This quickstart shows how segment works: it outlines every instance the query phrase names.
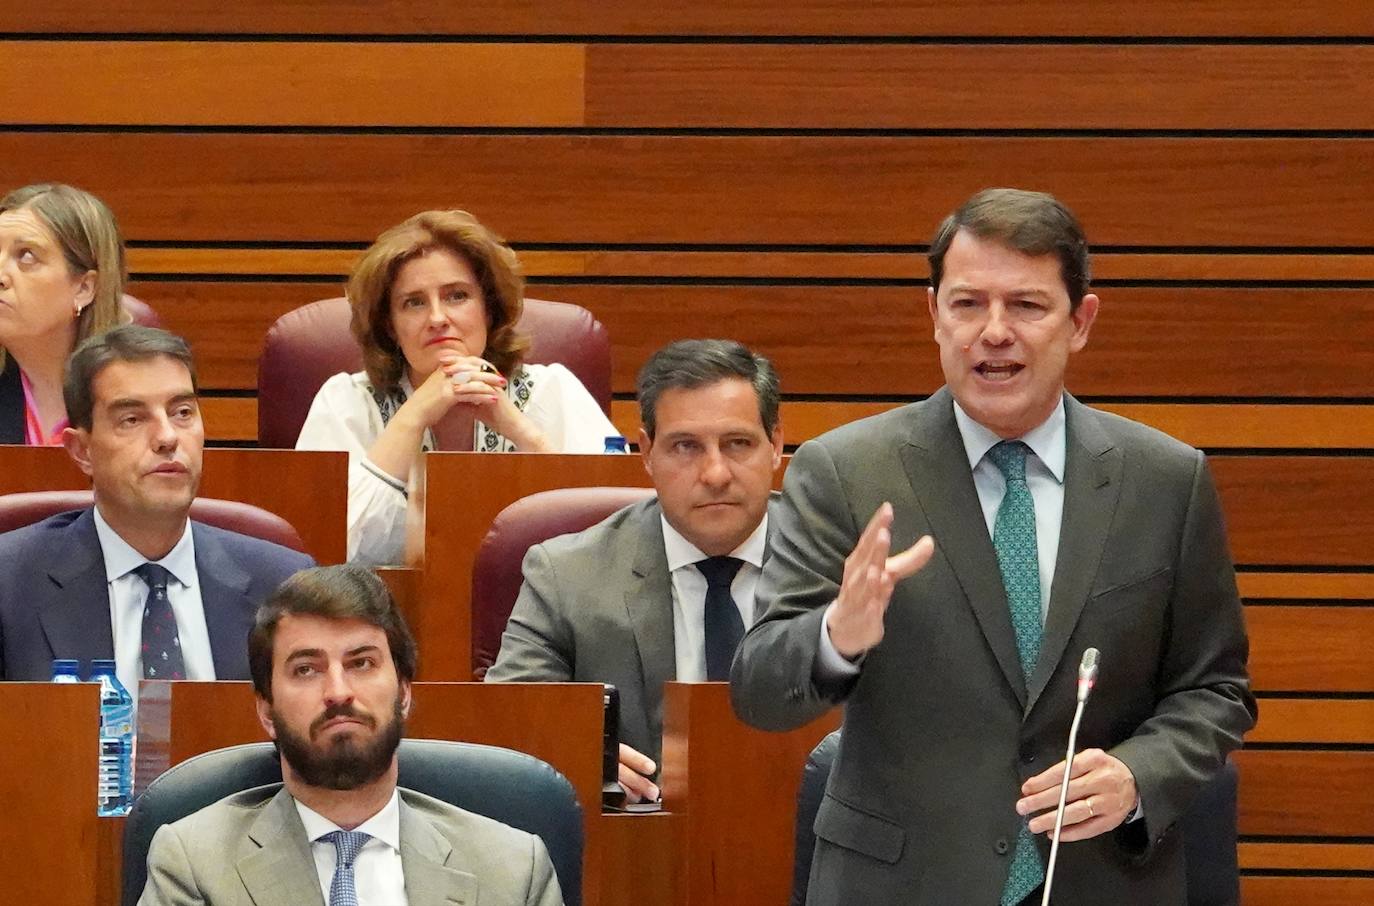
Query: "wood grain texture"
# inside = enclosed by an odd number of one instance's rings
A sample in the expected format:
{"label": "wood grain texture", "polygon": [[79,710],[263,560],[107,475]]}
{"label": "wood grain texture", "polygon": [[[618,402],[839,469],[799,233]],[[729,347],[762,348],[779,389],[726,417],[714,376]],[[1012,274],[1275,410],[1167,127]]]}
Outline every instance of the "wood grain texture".
{"label": "wood grain texture", "polygon": [[584,49],[578,44],[477,44],[269,42],[0,41],[0,105],[10,123],[32,125],[56,124],[222,126],[577,126],[583,122]]}
{"label": "wood grain texture", "polygon": [[[1103,306],[1086,349],[1072,360],[1067,383],[1082,396],[1199,396],[1367,398],[1371,390],[1361,375],[1374,372],[1374,289],[1226,289],[1123,287],[1103,291]],[[606,327],[612,341],[613,390],[632,394],[637,370],[657,348],[684,336],[730,336],[771,358],[781,375],[783,393],[841,395],[926,395],[943,384],[923,291],[909,286],[698,286],[630,284],[554,284],[534,280],[528,294],[586,306]],[[212,389],[255,388],[258,356],[265,333],[276,318],[299,305],[339,294],[337,281],[302,282],[133,281],[131,292],[155,308],[168,328],[188,338],[196,352],[202,386]],[[1198,349],[1244,349],[1245,367],[1238,368],[1231,355],[1198,355]],[[1366,437],[1369,423],[1356,420],[1346,430]],[[1331,317],[1313,318],[1313,311],[1331,312]]]}
{"label": "wood grain texture", "polygon": [[252,0],[232,5],[206,0],[111,0],[79,0],[59,6],[24,4],[7,16],[7,32],[96,32],[397,34],[518,35],[762,35],[878,36],[951,35],[996,36],[1044,35],[1125,36],[1324,36],[1367,35],[1374,31],[1374,17],[1364,5],[1336,0],[1304,0],[1278,5],[1259,0],[1168,0],[1130,7],[1084,0],[1034,0],[1030,2],[959,0],[877,0],[864,4],[860,15],[846,0],[725,0],[710,4],[685,4],[662,0],[631,4],[606,4],[593,0],[514,0],[436,5],[420,0]]}
{"label": "wood grain texture", "polygon": [[1233,557],[1237,564],[1276,565],[1368,566],[1372,560],[1368,539],[1374,536],[1374,483],[1369,482],[1374,459],[1366,456],[1314,457],[1254,456],[1211,456],[1211,465],[1224,506]]}
{"label": "wood grain texture", "polygon": [[1019,185],[1053,192],[1076,211],[1097,245],[1366,246],[1374,232],[1374,209],[1363,201],[1374,194],[1374,142],[1355,139],[777,136],[729,136],[86,133],[37,132],[0,133],[0,151],[13,185],[45,179],[76,183],[102,196],[119,213],[127,238],[162,242],[246,240],[369,241],[382,229],[426,208],[460,204],[514,242],[647,243],[913,244],[926,241],[942,217],[973,192],[988,185]]}
{"label": "wood grain texture", "polygon": [[1365,601],[1374,599],[1374,574],[1366,572],[1333,573],[1297,572],[1242,572],[1236,577],[1243,597],[1249,599],[1336,600],[1354,600]]}
{"label": "wood grain texture", "polygon": [[[1283,699],[1265,698],[1260,703],[1260,717],[1256,726],[1246,737],[1247,743],[1309,743],[1374,745],[1374,698],[1360,699]],[[1265,640],[1266,647],[1284,644],[1284,640]],[[1366,677],[1372,686],[1368,691],[1374,695],[1374,677]],[[1365,638],[1366,645],[1372,639]]]}
{"label": "wood grain texture", "polygon": [[[519,250],[519,256],[527,277],[710,278],[868,280],[916,281],[929,279],[925,255],[901,250],[882,252],[790,251]],[[1233,253],[1144,253],[1098,252],[1092,259],[1095,280],[1226,281],[1374,281],[1374,254]],[[362,252],[349,248],[300,249],[290,248],[210,248],[163,245],[130,248],[128,257],[132,274],[311,275],[344,279]]]}
{"label": "wood grain texture", "polygon": [[1241,841],[1238,846],[1238,856],[1241,869],[1270,869],[1374,872],[1374,844],[1318,843],[1262,843]]}
{"label": "wood grain texture", "polygon": [[1365,906],[1374,901],[1374,879],[1366,877],[1265,877],[1243,876],[1241,880],[1242,902],[1247,906],[1292,906],[1296,903],[1312,903],[1324,906]]}
{"label": "wood grain texture", "polygon": [[1353,837],[1374,836],[1374,787],[1366,782],[1370,771],[1374,769],[1374,752],[1272,751],[1241,750],[1233,755],[1240,770],[1238,817],[1241,835],[1271,835]]}
{"label": "wood grain texture", "polygon": [[[1374,607],[1282,606],[1247,607],[1246,618],[1251,644],[1249,667],[1254,688],[1265,691],[1337,692],[1374,694],[1374,663],[1369,653],[1374,641]],[[1369,712],[1349,704],[1350,709],[1363,714],[1356,721],[1370,721]],[[1276,705],[1281,714],[1284,705]]]}
{"label": "wood grain texture", "polygon": [[1374,46],[1080,45],[972,44],[882,45],[654,44],[590,44],[587,59],[587,122],[588,126],[802,128],[1016,129],[1353,129],[1374,126]]}

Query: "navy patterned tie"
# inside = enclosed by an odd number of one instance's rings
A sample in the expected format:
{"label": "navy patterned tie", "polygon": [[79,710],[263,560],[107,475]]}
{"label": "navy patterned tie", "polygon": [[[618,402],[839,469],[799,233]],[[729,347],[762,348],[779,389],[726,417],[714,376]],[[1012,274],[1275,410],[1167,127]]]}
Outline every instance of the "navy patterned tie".
{"label": "navy patterned tie", "polygon": [[[1006,479],[1006,489],[994,523],[993,542],[1008,601],[1024,677],[1029,681],[1039,655],[1043,630],[1041,613],[1039,565],[1033,498],[1026,482],[1026,458],[1030,448],[1020,441],[1004,441],[994,446],[987,454]],[[1023,819],[1018,835],[1009,874],[1001,899],[1001,906],[1017,905],[1044,882],[1044,869],[1032,834]]]}
{"label": "navy patterned tie", "polygon": [[704,620],[704,640],[707,681],[727,681],[735,652],[745,632],[742,618],[731,594],[731,583],[744,562],[734,557],[716,556],[697,562],[695,566],[707,580]]}
{"label": "navy patterned tie", "polygon": [[170,603],[167,587],[170,574],[163,566],[149,562],[137,567],[135,572],[148,587],[142,621],[141,654],[143,678],[159,680],[181,680],[186,679],[175,614]]}
{"label": "navy patterned tie", "polygon": [[354,868],[355,859],[362,848],[372,838],[368,834],[356,831],[340,831],[332,831],[318,839],[332,843],[336,849],[336,866],[329,893],[329,906],[359,906],[356,890]]}

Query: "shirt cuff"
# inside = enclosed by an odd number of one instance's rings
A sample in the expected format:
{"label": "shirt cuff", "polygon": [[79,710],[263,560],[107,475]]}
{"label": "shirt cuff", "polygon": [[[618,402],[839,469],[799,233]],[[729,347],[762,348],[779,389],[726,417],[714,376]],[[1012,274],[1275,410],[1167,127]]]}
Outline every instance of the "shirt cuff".
{"label": "shirt cuff", "polygon": [[1143,803],[1138,794],[1136,801],[1135,806],[1125,819],[1125,823],[1132,823],[1144,818],[1144,814]]}
{"label": "shirt cuff", "polygon": [[364,469],[380,481],[398,491],[404,496],[408,496],[406,483],[387,473],[375,465],[368,459],[362,458],[359,463]]}
{"label": "shirt cuff", "polygon": [[854,661],[850,661],[837,651],[830,637],[827,621],[828,615],[836,603],[832,602],[825,610],[822,617],[817,660],[815,664],[815,678],[820,681],[838,681],[851,678],[859,674],[863,659],[862,655]]}

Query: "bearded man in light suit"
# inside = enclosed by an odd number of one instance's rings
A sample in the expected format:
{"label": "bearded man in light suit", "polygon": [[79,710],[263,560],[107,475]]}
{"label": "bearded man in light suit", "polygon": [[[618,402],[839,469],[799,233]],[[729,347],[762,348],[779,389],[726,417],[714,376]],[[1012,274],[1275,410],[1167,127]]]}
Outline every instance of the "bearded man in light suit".
{"label": "bearded man in light suit", "polygon": [[284,782],[233,794],[156,832],[148,855],[148,879],[138,906],[436,906],[441,903],[492,906],[561,906],[564,902],[544,843],[536,836],[398,786],[397,751],[409,709],[417,646],[388,589],[371,571],[351,564],[303,570],[286,581],[259,611],[248,643],[259,721],[278,747]]}
{"label": "bearded man in light suit", "polygon": [[769,608],[743,641],[731,676],[737,714],[756,726],[778,730],[799,726],[840,702],[847,703],[840,748],[818,813],[809,904],[1039,904],[1081,652],[1100,648],[1102,669],[1081,726],[1054,889],[1055,906],[1185,903],[1183,850],[1174,824],[1256,719],[1247,673],[1247,640],[1217,496],[1202,453],[1145,426],[1083,406],[1063,390],[1068,358],[1085,346],[1100,303],[1088,286],[1088,248],[1077,220],[1060,202],[1040,193],[997,188],[977,194],[945,220],[932,244],[929,307],[947,386],[925,401],[833,431],[799,448],[787,472],[772,552],[758,587],[759,605]]}

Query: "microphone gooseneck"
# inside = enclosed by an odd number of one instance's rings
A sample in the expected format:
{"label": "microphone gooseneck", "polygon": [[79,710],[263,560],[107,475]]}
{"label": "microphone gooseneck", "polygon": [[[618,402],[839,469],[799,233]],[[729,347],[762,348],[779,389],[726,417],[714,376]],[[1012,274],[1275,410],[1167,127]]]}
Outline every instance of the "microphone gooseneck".
{"label": "microphone gooseneck", "polygon": [[1080,722],[1088,698],[1097,678],[1101,652],[1093,646],[1084,651],[1078,671],[1076,706],[1069,734],[1063,775],[1060,786],[1060,793],[1042,897],[1041,906],[1049,906],[1050,898],[1061,835],[1068,788]]}

